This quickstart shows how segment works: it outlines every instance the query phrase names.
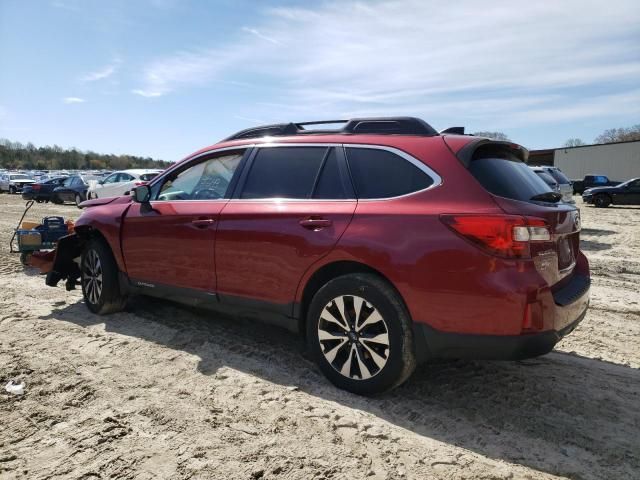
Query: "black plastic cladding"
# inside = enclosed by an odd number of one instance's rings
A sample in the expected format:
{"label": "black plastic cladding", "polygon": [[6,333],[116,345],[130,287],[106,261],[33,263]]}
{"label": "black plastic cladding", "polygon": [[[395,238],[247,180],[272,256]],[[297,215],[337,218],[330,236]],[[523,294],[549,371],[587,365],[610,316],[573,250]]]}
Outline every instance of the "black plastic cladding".
{"label": "black plastic cladding", "polygon": [[[225,141],[270,136],[288,136],[310,134],[391,134],[431,136],[438,135],[438,132],[422,119],[411,117],[376,117],[345,120],[328,120],[313,122],[289,123],[277,124],[254,127],[240,131],[223,140]],[[346,123],[341,129],[331,129],[323,130],[319,129],[307,130],[306,126],[313,125],[334,124],[336,123]]]}

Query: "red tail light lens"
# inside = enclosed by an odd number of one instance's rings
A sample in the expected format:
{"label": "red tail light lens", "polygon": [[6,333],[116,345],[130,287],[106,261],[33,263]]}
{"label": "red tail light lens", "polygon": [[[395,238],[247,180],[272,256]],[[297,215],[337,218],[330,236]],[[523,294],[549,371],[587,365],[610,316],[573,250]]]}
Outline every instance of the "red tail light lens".
{"label": "red tail light lens", "polygon": [[484,250],[494,255],[511,258],[530,258],[531,250],[529,245],[533,242],[547,242],[551,240],[551,231],[549,225],[541,219],[509,215],[441,215],[441,221],[455,232],[472,242]]}
{"label": "red tail light lens", "polygon": [[37,191],[39,191],[41,187],[42,186],[38,184],[34,184],[30,187],[32,187],[32,190]]}
{"label": "red tail light lens", "polygon": [[145,185],[149,182],[143,181],[138,181],[133,184],[136,186],[140,186]]}

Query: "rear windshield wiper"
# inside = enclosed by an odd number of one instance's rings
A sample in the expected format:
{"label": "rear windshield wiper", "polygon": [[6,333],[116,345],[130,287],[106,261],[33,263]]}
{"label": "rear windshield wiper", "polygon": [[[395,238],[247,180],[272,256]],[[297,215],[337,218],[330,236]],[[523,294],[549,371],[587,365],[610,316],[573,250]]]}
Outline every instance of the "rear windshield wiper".
{"label": "rear windshield wiper", "polygon": [[562,194],[555,192],[549,191],[551,192],[546,192],[535,195],[529,199],[532,201],[539,201],[555,203],[559,202],[562,198]]}

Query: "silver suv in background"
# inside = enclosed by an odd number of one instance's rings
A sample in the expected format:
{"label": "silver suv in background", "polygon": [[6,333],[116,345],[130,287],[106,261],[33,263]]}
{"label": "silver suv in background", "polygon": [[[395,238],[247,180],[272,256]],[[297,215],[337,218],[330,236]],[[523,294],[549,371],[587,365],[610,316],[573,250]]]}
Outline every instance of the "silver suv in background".
{"label": "silver suv in background", "polygon": [[530,168],[546,181],[544,182],[550,184],[547,180],[548,176],[555,181],[557,185],[551,187],[562,195],[562,202],[572,204],[576,203],[573,197],[573,188],[571,180],[557,167],[547,166],[530,166]]}

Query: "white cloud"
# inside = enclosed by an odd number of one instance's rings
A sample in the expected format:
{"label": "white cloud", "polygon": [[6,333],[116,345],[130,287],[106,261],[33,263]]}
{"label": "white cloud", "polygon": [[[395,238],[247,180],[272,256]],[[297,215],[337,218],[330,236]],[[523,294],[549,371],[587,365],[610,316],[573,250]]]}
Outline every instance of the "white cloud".
{"label": "white cloud", "polygon": [[280,42],[274,38],[273,38],[262,33],[256,29],[254,28],[244,27],[243,26],[242,31],[249,33],[257,37],[258,38],[277,45],[280,45]]}
{"label": "white cloud", "polygon": [[[142,84],[132,92],[144,96],[162,96],[183,88],[206,85],[214,81],[230,81],[257,78],[256,84],[268,84],[268,102],[282,105],[276,114],[289,121],[292,114],[313,118],[356,112],[383,113],[409,113],[444,119],[502,118],[504,126],[526,111],[535,112],[530,121],[540,121],[556,114],[558,110],[571,111],[572,120],[601,114],[602,109],[593,98],[576,98],[576,92],[595,92],[601,99],[616,88],[621,95],[634,91],[640,72],[640,12],[636,0],[539,2],[498,0],[479,7],[473,0],[463,0],[442,6],[441,1],[409,0],[401,2],[388,1],[323,3],[307,8],[276,8],[265,11],[265,20],[254,28],[244,27],[228,43],[203,50],[182,52],[158,59],[144,67]],[[273,117],[273,107],[257,103],[247,117]]]}
{"label": "white cloud", "polygon": [[66,97],[62,99],[65,104],[76,104],[85,103],[86,101],[85,99],[78,97]]}
{"label": "white cloud", "polygon": [[86,83],[87,82],[93,82],[105,79],[112,76],[118,69],[121,63],[120,59],[116,58],[112,63],[96,70],[88,73],[84,75],[79,78],[80,82]]}

